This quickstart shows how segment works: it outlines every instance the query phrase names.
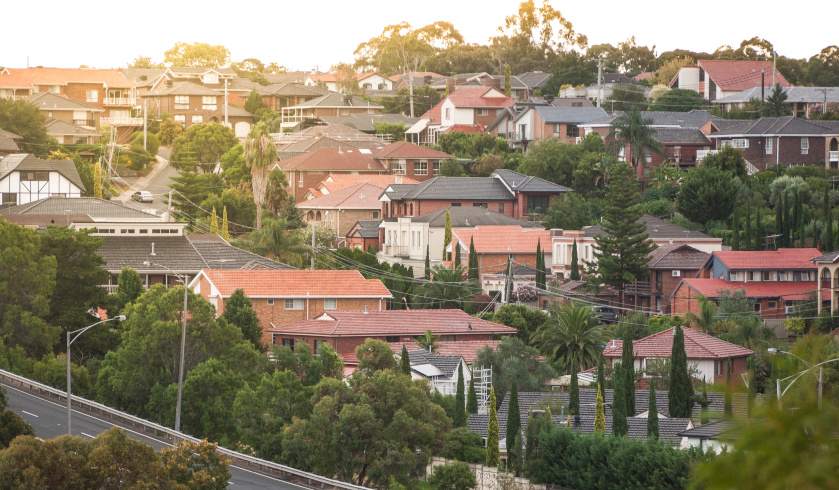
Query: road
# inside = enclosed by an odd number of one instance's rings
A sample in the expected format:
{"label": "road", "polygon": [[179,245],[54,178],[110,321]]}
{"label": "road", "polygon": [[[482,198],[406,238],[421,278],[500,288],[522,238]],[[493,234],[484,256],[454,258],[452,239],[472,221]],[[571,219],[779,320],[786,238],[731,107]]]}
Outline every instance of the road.
{"label": "road", "polygon": [[[135,208],[145,210],[151,210],[157,214],[167,211],[168,207],[168,194],[172,184],[171,179],[177,176],[178,172],[169,162],[167,158],[169,155],[168,149],[161,147],[157,157],[157,162],[154,169],[146,177],[134,178],[127,177],[122,179],[131,187],[116,198]],[[154,202],[150,203],[139,203],[131,200],[130,197],[132,193],[140,190],[145,190],[151,192],[154,196]]]}
{"label": "road", "polygon": [[[46,439],[66,434],[66,407],[62,405],[43,399],[9,386],[4,386],[9,409],[21,416],[31,425],[37,436]],[[271,489],[298,490],[302,487],[253,472],[249,470],[231,466],[231,479],[229,483],[229,489]],[[84,437],[92,438],[115,425],[84,413],[73,411],[73,434]],[[157,450],[171,445],[139,433],[120,427],[133,438],[143,442]]]}

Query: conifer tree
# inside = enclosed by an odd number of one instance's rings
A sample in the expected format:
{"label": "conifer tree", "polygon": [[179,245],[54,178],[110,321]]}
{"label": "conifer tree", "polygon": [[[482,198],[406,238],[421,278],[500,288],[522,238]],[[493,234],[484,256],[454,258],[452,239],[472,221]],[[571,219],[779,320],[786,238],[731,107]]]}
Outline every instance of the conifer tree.
{"label": "conifer tree", "polygon": [[454,418],[453,422],[455,427],[462,427],[466,425],[466,408],[464,376],[463,375],[462,362],[458,368],[458,373],[455,403]]}
{"label": "conifer tree", "polygon": [[634,359],[632,330],[626,327],[623,340],[621,367],[622,379],[619,381],[623,383],[623,388],[622,392],[624,397],[625,411],[626,416],[631,417],[635,415],[635,380]]}
{"label": "conifer tree", "polygon": [[[506,433],[506,440],[513,448],[516,438],[521,438],[521,422],[519,410],[518,395],[517,385],[514,380],[511,386],[509,397],[508,411]],[[520,468],[520,461],[511,461],[511,468],[517,473]]]}
{"label": "conifer tree", "polygon": [[408,351],[405,345],[403,343],[400,356],[400,369],[402,373],[410,376],[411,374],[410,359]]}
{"label": "conifer tree", "polygon": [[731,246],[733,250],[740,250],[741,246],[740,245],[740,238],[739,219],[737,214],[735,213],[732,218],[732,231]]}
{"label": "conifer tree", "polygon": [[580,415],[579,385],[579,381],[577,375],[575,367],[572,367],[571,374],[569,394],[569,413],[572,415]]}
{"label": "conifer tree", "polygon": [[489,414],[488,421],[488,431],[485,462],[486,466],[497,467],[499,463],[499,428],[497,416],[495,389],[491,387],[489,396],[488,407]]}
{"label": "conifer tree", "polygon": [[707,408],[710,403],[708,397],[705,377],[703,377],[702,388],[702,395],[699,401],[701,407],[700,420],[701,424],[705,424],[709,422],[709,416]]}
{"label": "conifer tree", "polygon": [[219,226],[216,208],[212,206],[212,209],[209,226],[209,230],[211,234],[219,234]]}
{"label": "conifer tree", "polygon": [[612,412],[612,434],[615,436],[624,436],[627,432],[626,407],[624,389],[625,385],[623,381],[623,362],[614,368],[613,373],[613,389]]}
{"label": "conifer tree", "polygon": [[685,349],[684,344],[684,333],[679,325],[674,328],[674,333],[670,364],[670,388],[668,393],[669,411],[671,417],[678,417],[687,418],[691,416],[694,393],[688,369]]}
{"label": "conifer tree", "polygon": [[507,303],[511,303],[512,301],[514,280],[513,275],[512,255],[509,255],[508,258],[506,270],[505,293],[505,299]]}
{"label": "conifer tree", "polygon": [[103,178],[101,164],[97,163],[93,165],[93,189],[94,197],[103,198],[104,192]]}
{"label": "conifer tree", "polygon": [[657,405],[655,387],[655,378],[650,378],[648,414],[647,425],[647,435],[649,439],[657,440],[659,437],[659,429]]}
{"label": "conifer tree", "polygon": [[427,245],[425,257],[424,268],[424,279],[429,280],[431,279],[431,271],[429,250],[429,246]]}
{"label": "conifer tree", "polygon": [[580,280],[580,271],[579,266],[577,244],[576,239],[573,240],[572,251],[571,263],[570,278],[572,280]]}
{"label": "conifer tree", "polygon": [[536,256],[536,287],[544,291],[546,285],[545,284],[546,280],[544,258],[541,248],[541,242],[540,240],[537,241]]}
{"label": "conifer tree", "polygon": [[511,68],[509,64],[505,64],[504,69],[504,87],[505,95],[509,98],[512,94],[512,73]]}
{"label": "conifer tree", "polygon": [[223,207],[222,221],[220,233],[222,238],[228,241],[230,240],[229,225],[228,214],[226,206]]}
{"label": "conifer tree", "polygon": [[477,414],[478,410],[478,406],[477,397],[474,384],[474,377],[470,377],[468,394],[467,397],[467,412],[470,414]]}
{"label": "conifer tree", "polygon": [[604,391],[603,387],[598,384],[596,388],[594,431],[596,433],[605,433],[606,427],[604,399],[603,395]]}
{"label": "conifer tree", "polygon": [[766,235],[764,225],[763,227],[762,208],[760,205],[757,210],[754,235],[754,239],[753,250],[763,250],[764,246],[764,240]]}
{"label": "conifer tree", "polygon": [[730,417],[733,413],[732,386],[732,367],[730,359],[727,363],[726,376],[726,387],[724,397],[724,414]]}
{"label": "conifer tree", "polygon": [[454,248],[454,267],[458,269],[461,265],[461,255],[459,243],[456,241],[452,243],[452,247]]}
{"label": "conifer tree", "polygon": [[479,275],[478,258],[475,250],[474,243],[474,239],[470,237],[469,255],[468,268],[468,279],[475,282],[479,281]]}
{"label": "conifer tree", "polygon": [[739,239],[741,249],[747,250],[753,247],[754,240],[752,232],[752,224],[751,205],[751,201],[748,201],[746,207],[746,212],[743,235]]}
{"label": "conifer tree", "polygon": [[597,373],[597,386],[600,391],[605,395],[605,376],[604,359],[602,355],[598,358]]}
{"label": "conifer tree", "polygon": [[452,227],[451,216],[448,208],[445,212],[444,232],[443,253],[443,259],[444,261],[448,260],[448,256],[446,250],[451,243],[452,239]]}

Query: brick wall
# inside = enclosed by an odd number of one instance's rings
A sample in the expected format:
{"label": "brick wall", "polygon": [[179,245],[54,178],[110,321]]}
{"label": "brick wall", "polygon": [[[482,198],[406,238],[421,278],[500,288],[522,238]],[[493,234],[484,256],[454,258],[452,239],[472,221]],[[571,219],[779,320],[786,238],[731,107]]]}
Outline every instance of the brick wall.
{"label": "brick wall", "polygon": [[664,313],[669,313],[671,296],[683,278],[708,277],[707,273],[702,275],[700,270],[692,269],[680,269],[680,276],[676,277],[672,276],[672,269],[657,269],[655,270],[650,270],[650,288],[652,295],[659,291],[655,303],[652,307],[658,309]]}
{"label": "brick wall", "polygon": [[442,209],[448,208],[454,203],[459,203],[463,207],[471,207],[477,202],[483,202],[487,203],[487,209],[509,216],[514,216],[513,204],[513,200],[505,201],[484,201],[462,200],[424,200],[420,201],[413,201],[414,207],[413,212],[413,216],[417,216],[424,215]]}
{"label": "brick wall", "polygon": [[[782,167],[797,164],[804,164],[824,166],[825,162],[826,141],[824,137],[809,137],[809,149],[807,154],[801,155],[801,137],[789,137],[773,138],[773,148],[771,154],[766,154],[766,138],[762,137],[756,138],[748,138],[750,147],[740,150],[743,154],[744,158],[760,169],[773,168],[778,161]],[[716,139],[716,148],[721,150],[723,141],[730,141],[732,138]]]}
{"label": "brick wall", "polygon": [[[317,210],[301,209],[304,221],[308,224],[313,223],[327,228],[340,237],[344,237],[355,224],[358,220],[368,220],[379,219],[381,213],[381,209],[369,210]],[[318,211],[320,212],[321,220],[316,219]]]}

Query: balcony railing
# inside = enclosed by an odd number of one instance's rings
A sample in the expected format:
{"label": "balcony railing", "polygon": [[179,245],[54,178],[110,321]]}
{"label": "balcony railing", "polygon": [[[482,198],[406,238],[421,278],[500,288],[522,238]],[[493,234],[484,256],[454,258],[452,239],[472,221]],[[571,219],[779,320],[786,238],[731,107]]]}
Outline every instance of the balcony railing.
{"label": "balcony railing", "polygon": [[829,162],[839,162],[839,151],[829,151]]}
{"label": "balcony railing", "polygon": [[409,247],[405,246],[393,245],[385,245],[384,250],[385,254],[394,257],[399,257],[406,258],[410,256]]}
{"label": "balcony railing", "polygon": [[137,117],[114,116],[112,117],[102,117],[100,120],[100,124],[103,126],[143,126],[143,117]]}
{"label": "balcony railing", "polygon": [[705,150],[701,149],[700,149],[696,151],[696,161],[697,163],[701,163],[701,162],[706,156],[718,153],[718,150],[712,149]]}
{"label": "balcony railing", "polygon": [[136,105],[137,101],[135,97],[105,97],[103,101],[104,105],[109,106],[132,106]]}

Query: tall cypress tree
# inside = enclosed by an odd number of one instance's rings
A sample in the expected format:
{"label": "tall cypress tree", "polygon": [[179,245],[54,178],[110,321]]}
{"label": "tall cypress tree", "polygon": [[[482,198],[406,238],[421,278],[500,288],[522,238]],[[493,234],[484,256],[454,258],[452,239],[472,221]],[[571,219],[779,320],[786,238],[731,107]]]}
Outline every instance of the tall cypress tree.
{"label": "tall cypress tree", "polygon": [[599,385],[596,387],[595,408],[594,431],[596,433],[605,433],[606,425],[605,419],[604,396],[603,398],[604,388]]}
{"label": "tall cypress tree", "polygon": [[411,374],[410,360],[408,351],[405,345],[403,343],[400,356],[400,368],[401,372],[405,374],[410,376]]}
{"label": "tall cypress tree", "polygon": [[709,416],[707,408],[710,404],[707,393],[706,381],[703,376],[702,389],[702,395],[699,401],[701,406],[700,421],[701,424],[705,424],[709,422]]}
{"label": "tall cypress tree", "polygon": [[[519,409],[517,383],[513,382],[510,389],[506,433],[506,441],[510,448],[514,448],[517,438],[521,444],[521,422]],[[511,467],[517,474],[520,468],[520,461],[514,461],[513,458],[509,458]],[[520,456],[520,451],[518,456]]]}
{"label": "tall cypress tree", "polygon": [[220,232],[221,237],[225,240],[230,240],[229,225],[228,214],[226,205],[223,208],[222,220]]}
{"label": "tall cypress tree", "polygon": [[514,280],[513,273],[512,255],[509,255],[508,258],[506,270],[505,293],[505,298],[507,303],[510,303],[512,301]]}
{"label": "tall cypress tree", "polygon": [[604,359],[602,355],[598,357],[597,374],[597,387],[603,394],[605,397],[605,389],[606,385],[605,382],[605,378]]}
{"label": "tall cypress tree", "polygon": [[536,287],[543,290],[545,289],[545,270],[544,257],[542,253],[541,246],[541,242],[540,240],[537,241],[536,256]]}
{"label": "tall cypress tree", "polygon": [[211,234],[219,234],[219,226],[218,219],[215,207],[213,205],[210,220],[209,229]]}
{"label": "tall cypress tree", "polygon": [[468,279],[471,281],[479,281],[479,275],[478,258],[475,249],[474,245],[474,241],[472,237],[470,237],[469,255],[468,268]]}
{"label": "tall cypress tree", "polygon": [[450,244],[452,240],[452,227],[451,216],[449,210],[447,209],[444,216],[445,220],[444,225],[444,231],[443,256],[444,261],[448,260],[446,249]]}
{"label": "tall cypress tree", "polygon": [[579,383],[577,375],[576,368],[572,366],[571,373],[569,396],[569,413],[572,415],[580,415]]}
{"label": "tall cypress tree", "polygon": [[730,359],[727,363],[726,376],[726,387],[724,397],[724,414],[730,417],[733,413],[732,386],[732,367]]}
{"label": "tall cypress tree", "polygon": [[573,241],[572,250],[571,264],[570,277],[571,280],[580,280],[580,273],[576,237]]}
{"label": "tall cypress tree", "polygon": [[621,371],[622,375],[621,380],[624,386],[622,392],[624,397],[625,411],[626,415],[630,417],[635,415],[635,381],[634,358],[634,350],[632,332],[631,328],[626,328],[624,334],[622,349]]}
{"label": "tall cypress tree", "polygon": [[477,414],[478,409],[478,405],[476,393],[474,385],[474,377],[470,377],[470,379],[467,397],[467,412],[470,414]]}
{"label": "tall cypress tree", "polygon": [[424,270],[424,279],[429,280],[431,279],[431,268],[430,263],[429,246],[427,245],[425,257]]}
{"label": "tall cypress tree", "polygon": [[614,368],[613,373],[613,389],[612,412],[613,423],[612,424],[612,432],[614,436],[624,436],[627,432],[626,407],[624,390],[625,384],[623,381],[623,362]]}
{"label": "tall cypress tree", "polygon": [[744,249],[749,249],[753,247],[754,240],[752,232],[751,200],[748,200],[746,207],[746,213],[744,227],[744,231],[743,235],[740,239],[740,246]]}
{"label": "tall cypress tree", "polygon": [[457,390],[456,388],[455,407],[453,422],[455,427],[462,427],[466,425],[465,386],[462,366],[462,362],[458,367]]}
{"label": "tall cypress tree", "polygon": [[734,213],[732,217],[732,231],[731,246],[733,250],[740,250],[740,238],[739,219],[737,213]]}
{"label": "tall cypress tree", "polygon": [[496,406],[496,397],[494,388],[491,388],[490,391],[488,405],[489,403],[488,430],[485,464],[491,467],[497,467],[500,459],[499,454],[499,429]]}
{"label": "tall cypress tree", "polygon": [[657,440],[659,437],[659,429],[657,405],[655,387],[655,378],[650,378],[648,414],[647,425],[647,434],[648,438]]}
{"label": "tall cypress tree", "polygon": [[762,210],[762,205],[757,208],[754,236],[753,250],[764,250],[764,242],[766,234],[765,229],[763,225]]}
{"label": "tall cypress tree", "polygon": [[694,393],[688,369],[686,354],[684,344],[684,334],[680,326],[675,326],[674,331],[673,344],[672,348],[670,366],[670,388],[668,394],[669,410],[671,417],[679,417],[686,418],[691,417]]}
{"label": "tall cypress tree", "polygon": [[454,267],[458,269],[461,265],[461,254],[460,249],[459,242],[455,241],[451,244],[455,248],[454,255]]}

